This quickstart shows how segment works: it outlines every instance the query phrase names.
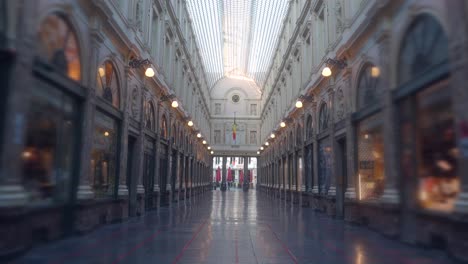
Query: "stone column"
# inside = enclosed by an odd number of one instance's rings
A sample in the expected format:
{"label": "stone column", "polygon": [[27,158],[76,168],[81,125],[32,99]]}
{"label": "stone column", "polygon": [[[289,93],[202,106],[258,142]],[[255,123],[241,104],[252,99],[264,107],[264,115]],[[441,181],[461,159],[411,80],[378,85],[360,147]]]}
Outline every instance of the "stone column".
{"label": "stone column", "polygon": [[[28,8],[18,7],[14,15],[22,18],[19,24],[15,43],[16,57],[12,54],[6,63],[10,64],[11,69],[7,74],[7,80],[1,80],[6,82],[6,87],[1,87],[0,89],[4,89],[7,96],[4,108],[3,133],[0,133],[1,137],[0,150],[0,207],[21,207],[26,205],[28,201],[28,195],[22,183],[22,163],[21,159],[24,146],[24,135],[27,124],[26,116],[28,109],[29,94],[28,90],[36,88],[31,86],[33,80],[31,71],[35,55],[36,25],[34,25],[35,19],[28,19],[28,17],[34,17],[37,7],[36,0],[28,4]],[[88,183],[87,197],[94,197]],[[10,9],[14,1],[6,1],[6,8]],[[80,177],[88,176],[84,172],[80,171]],[[3,251],[3,245],[0,245],[0,251]]]}
{"label": "stone column", "polygon": [[244,169],[243,167],[244,172],[244,176],[243,189],[244,191],[248,191],[250,183],[250,180],[249,180],[252,176],[253,175],[249,175],[248,164],[248,157],[244,157]]}
{"label": "stone column", "polygon": [[328,195],[332,196],[336,196],[336,190],[337,176],[338,178],[337,171],[337,167],[336,169],[337,164],[336,160],[337,146],[338,148],[337,143],[335,139],[335,116],[334,111],[333,111],[335,107],[334,104],[335,103],[334,99],[334,95],[335,93],[332,86],[332,88],[329,88],[328,92],[329,96],[329,101],[328,105],[330,106],[330,112],[329,112],[331,116],[330,121],[330,133],[331,149],[332,147],[331,154],[332,159],[331,164],[331,172],[330,187],[328,191]]}
{"label": "stone column", "polygon": [[319,193],[319,189],[318,170],[318,138],[317,140],[318,128],[317,107],[317,102],[313,102],[312,105],[312,114],[315,126],[314,125],[313,136],[313,150],[312,148],[313,163],[312,168],[313,172],[312,189],[312,193],[317,194]]}
{"label": "stone column", "polygon": [[[391,144],[385,144],[384,150],[385,162],[385,184],[384,191],[380,199],[382,202],[395,204],[400,202],[400,196],[397,187],[397,178],[399,174],[398,170],[397,153],[398,147],[390,142],[395,142],[399,126],[396,121],[396,115],[397,107],[393,102],[392,89],[384,89],[383,104],[383,121],[384,119],[383,130],[384,141]],[[389,85],[390,83],[390,78],[389,74],[391,71],[390,66],[391,64],[386,54],[390,54],[390,22],[386,21],[386,26],[378,37],[380,57],[381,76],[380,74],[381,83]]]}
{"label": "stone column", "polygon": [[355,148],[356,144],[355,133],[354,128],[352,123],[351,114],[349,113],[346,118],[346,136],[347,164],[346,162],[348,168],[346,178],[347,176],[347,182],[345,188],[346,188],[345,193],[345,198],[355,200],[357,196],[356,197],[356,192],[357,188],[355,179],[357,174],[355,164]]}
{"label": "stone column", "polygon": [[222,176],[221,191],[225,191],[227,190],[226,175],[226,158],[224,155],[222,158]]}
{"label": "stone column", "polygon": [[290,190],[290,183],[291,185],[290,179],[291,175],[290,171],[289,156],[289,152],[286,152],[286,157],[284,158],[284,162],[285,180],[285,190]]}
{"label": "stone column", "polygon": [[136,155],[135,159],[136,159],[135,165],[136,163],[135,174],[137,177],[137,183],[136,187],[137,193],[141,195],[145,193],[145,190],[143,185],[143,181],[142,177],[144,172],[143,167],[144,146],[145,136],[143,131],[144,123],[144,112],[145,96],[144,96],[146,88],[143,88],[141,94],[140,107],[140,111],[139,124],[140,122],[139,131],[139,135],[137,139],[136,146]]}

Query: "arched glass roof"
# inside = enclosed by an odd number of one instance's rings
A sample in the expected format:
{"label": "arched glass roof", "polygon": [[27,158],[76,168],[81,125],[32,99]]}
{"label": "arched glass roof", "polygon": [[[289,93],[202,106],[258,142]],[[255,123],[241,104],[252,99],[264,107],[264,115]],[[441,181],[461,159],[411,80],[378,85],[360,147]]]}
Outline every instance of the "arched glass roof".
{"label": "arched glass roof", "polygon": [[187,4],[205,68],[210,88],[220,79],[226,76],[243,76],[253,79],[261,87],[264,83],[277,43],[285,15],[286,16],[289,0],[187,0]]}

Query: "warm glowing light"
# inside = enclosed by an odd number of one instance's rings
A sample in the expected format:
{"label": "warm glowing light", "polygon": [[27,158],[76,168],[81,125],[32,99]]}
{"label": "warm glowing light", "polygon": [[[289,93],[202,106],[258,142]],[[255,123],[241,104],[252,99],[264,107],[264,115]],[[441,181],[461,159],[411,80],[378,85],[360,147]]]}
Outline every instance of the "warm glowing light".
{"label": "warm glowing light", "polygon": [[204,140],[203,139],[202,144],[207,144],[206,140]]}
{"label": "warm glowing light", "polygon": [[270,136],[272,139],[275,138],[275,134],[273,132]]}
{"label": "warm glowing light", "polygon": [[100,77],[104,77],[105,75],[105,71],[103,67],[99,67],[98,72]]}
{"label": "warm glowing light", "polygon": [[286,123],[285,122],[281,122],[280,125],[282,128],[286,127]]}
{"label": "warm glowing light", "polygon": [[372,66],[374,67],[371,67],[371,76],[375,78],[379,77],[380,75],[380,68],[376,66]]}
{"label": "warm glowing light", "polygon": [[266,142],[265,145],[268,146],[269,146],[269,142]]}
{"label": "warm glowing light", "polygon": [[212,148],[209,146],[206,148],[209,150]]}
{"label": "warm glowing light", "polygon": [[197,136],[197,138],[201,138],[202,137],[201,133],[198,133]]}
{"label": "warm glowing light", "polygon": [[109,136],[109,132],[105,131],[104,134],[105,137],[108,137]]}
{"label": "warm glowing light", "polygon": [[154,76],[155,74],[155,73],[152,67],[148,67],[145,72],[145,76],[150,77],[150,78]]}
{"label": "warm glowing light", "polygon": [[173,108],[177,108],[179,106],[177,101],[173,101],[171,105]]}
{"label": "warm glowing light", "polygon": [[364,137],[365,139],[369,139],[369,134],[365,134]]}
{"label": "warm glowing light", "polygon": [[257,151],[257,154],[260,154],[260,151]]}
{"label": "warm glowing light", "polygon": [[261,147],[260,150],[264,150],[264,147]]}
{"label": "warm glowing light", "polygon": [[302,101],[298,100],[295,104],[296,108],[302,108],[303,106],[303,105]]}
{"label": "warm glowing light", "polygon": [[331,76],[332,74],[332,73],[331,69],[327,66],[322,70],[322,76],[327,77]]}
{"label": "warm glowing light", "polygon": [[22,157],[25,159],[27,159],[31,157],[32,155],[33,154],[29,151],[25,151],[22,153]]}
{"label": "warm glowing light", "polygon": [[209,152],[212,154],[214,154],[214,151]]}
{"label": "warm glowing light", "polygon": [[188,126],[191,127],[194,125],[193,121],[189,120],[191,121],[188,121]]}

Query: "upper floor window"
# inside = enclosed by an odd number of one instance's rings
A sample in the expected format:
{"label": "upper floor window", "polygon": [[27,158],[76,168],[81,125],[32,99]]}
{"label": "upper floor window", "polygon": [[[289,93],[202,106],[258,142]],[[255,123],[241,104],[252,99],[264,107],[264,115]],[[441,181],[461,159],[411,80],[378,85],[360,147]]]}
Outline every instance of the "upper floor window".
{"label": "upper floor window", "polygon": [[100,96],[113,105],[114,107],[119,108],[120,102],[119,97],[120,99],[119,86],[118,81],[116,75],[115,69],[112,62],[106,60],[98,69],[98,83],[97,81],[98,95]]}
{"label": "upper floor window", "polygon": [[251,104],[250,107],[250,114],[254,116],[258,115],[257,114],[257,104]]}
{"label": "upper floor window", "polygon": [[326,103],[322,103],[322,104],[319,111],[319,130],[322,131],[327,129],[328,128],[329,120],[329,113],[328,108]]}
{"label": "upper floor window", "polygon": [[81,66],[79,45],[75,31],[71,27],[69,23],[59,14],[50,14],[42,21],[38,31],[39,45],[39,53],[47,58],[51,64],[55,66],[57,70],[65,74],[70,78],[76,81],[81,81]]}
{"label": "upper floor window", "polygon": [[215,103],[215,115],[220,115],[221,113],[221,104],[219,103]]}

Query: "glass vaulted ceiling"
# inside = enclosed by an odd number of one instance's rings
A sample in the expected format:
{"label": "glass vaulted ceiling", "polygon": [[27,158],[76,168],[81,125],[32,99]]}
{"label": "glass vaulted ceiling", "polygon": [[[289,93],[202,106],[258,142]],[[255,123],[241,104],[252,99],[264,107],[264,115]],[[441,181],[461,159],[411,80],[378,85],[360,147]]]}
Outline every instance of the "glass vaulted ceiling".
{"label": "glass vaulted ceiling", "polygon": [[187,0],[188,9],[192,19],[197,41],[199,45],[210,88],[220,79],[227,76],[252,79],[261,87],[264,83],[277,43],[284,18],[287,12],[289,0]]}

